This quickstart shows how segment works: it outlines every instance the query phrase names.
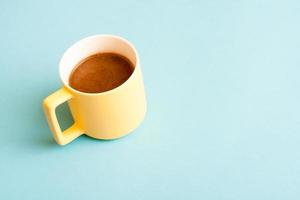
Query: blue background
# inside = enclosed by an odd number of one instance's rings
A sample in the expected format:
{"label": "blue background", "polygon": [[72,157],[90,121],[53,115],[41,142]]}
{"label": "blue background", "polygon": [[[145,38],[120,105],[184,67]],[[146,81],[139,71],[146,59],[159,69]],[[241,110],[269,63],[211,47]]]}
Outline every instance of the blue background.
{"label": "blue background", "polygon": [[[0,5],[0,100],[1,108],[0,121],[1,125],[0,154],[0,199],[26,200],[45,199],[180,199],[250,200],[257,199],[300,199],[300,61],[300,2],[267,0],[231,1],[220,0],[212,1],[88,1],[17,1],[1,0]],[[111,33],[127,38],[136,46],[140,54],[148,102],[148,111],[145,121],[134,133],[122,139],[111,141],[101,141],[82,136],[67,146],[61,147],[54,142],[41,107],[42,99],[62,86],[58,74],[58,62],[64,51],[73,43],[87,36],[102,33]],[[66,104],[58,108],[61,125],[65,128],[72,123]]]}

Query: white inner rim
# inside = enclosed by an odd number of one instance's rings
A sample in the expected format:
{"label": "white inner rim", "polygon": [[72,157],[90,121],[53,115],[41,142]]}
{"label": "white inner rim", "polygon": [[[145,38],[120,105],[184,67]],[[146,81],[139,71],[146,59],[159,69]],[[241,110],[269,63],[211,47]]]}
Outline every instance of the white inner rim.
{"label": "white inner rim", "polygon": [[135,68],[138,62],[136,50],[134,49],[133,45],[128,42],[128,41],[117,36],[109,35],[94,35],[96,36],[91,36],[83,39],[79,41],[70,47],[64,54],[60,62],[59,67],[59,71],[60,77],[65,86],[66,86],[72,90],[79,92],[79,91],[72,89],[69,85],[69,77],[72,71],[80,61],[94,54],[104,52],[108,52],[117,53],[122,55],[128,58],[134,65]]}

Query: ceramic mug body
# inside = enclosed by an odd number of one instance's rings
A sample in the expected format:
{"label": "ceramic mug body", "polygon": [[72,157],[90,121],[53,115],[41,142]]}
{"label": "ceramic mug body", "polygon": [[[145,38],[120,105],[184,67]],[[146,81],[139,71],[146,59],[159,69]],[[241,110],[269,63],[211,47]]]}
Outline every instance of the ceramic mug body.
{"label": "ceramic mug body", "polygon": [[[44,101],[44,108],[48,123],[51,130],[57,143],[61,145],[67,144],[79,136],[85,134],[91,137],[99,139],[115,139],[123,136],[129,133],[141,123],[146,113],[146,101],[144,87],[138,54],[133,45],[126,40],[116,36],[108,35],[95,35],[81,40],[69,48],[64,54],[60,62],[59,69],[60,78],[64,86],[59,90],[46,98]],[[80,61],[94,54],[103,52],[108,52],[121,54],[129,59],[135,66],[133,73],[126,82],[114,89],[101,93],[86,93],[78,91],[70,87],[68,81],[70,75],[72,71]],[[75,123],[69,128],[62,132],[59,126],[55,113],[55,108],[67,100]]]}

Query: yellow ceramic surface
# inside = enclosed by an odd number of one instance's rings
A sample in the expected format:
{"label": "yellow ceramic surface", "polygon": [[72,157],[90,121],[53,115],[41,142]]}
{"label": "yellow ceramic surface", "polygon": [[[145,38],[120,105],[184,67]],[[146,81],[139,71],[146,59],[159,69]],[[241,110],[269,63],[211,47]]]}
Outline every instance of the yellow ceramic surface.
{"label": "yellow ceramic surface", "polygon": [[[129,133],[139,125],[142,121],[146,112],[146,103],[143,80],[138,55],[134,47],[127,41],[119,37],[110,35],[96,35],[84,39],[76,43],[67,50],[61,59],[59,69],[61,79],[64,86],[60,89],[46,98],[43,102],[45,114],[47,118],[49,126],[57,143],[61,145],[65,145],[84,133],[91,137],[99,139],[113,139],[121,137]],[[89,56],[100,52],[112,52],[120,54],[127,57],[135,66],[134,72],[128,80],[120,86],[112,90],[101,93],[85,93],[75,90],[68,85],[68,77],[78,62]],[[65,102],[67,100],[74,120],[74,124],[66,130],[62,132],[57,120],[55,112],[56,107]]]}

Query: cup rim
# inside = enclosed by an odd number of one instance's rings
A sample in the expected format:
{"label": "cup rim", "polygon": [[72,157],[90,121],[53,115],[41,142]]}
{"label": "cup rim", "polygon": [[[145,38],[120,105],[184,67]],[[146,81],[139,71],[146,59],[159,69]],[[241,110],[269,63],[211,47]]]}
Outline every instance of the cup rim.
{"label": "cup rim", "polygon": [[[65,51],[62,56],[59,63],[59,76],[61,81],[66,88],[74,93],[82,95],[93,96],[103,95],[111,93],[116,91],[122,88],[134,77],[137,72],[137,68],[139,67],[139,56],[133,44],[128,41],[128,40],[116,35],[108,34],[98,34],[90,36],[89,36],[82,39],[74,43],[66,50]],[[70,50],[83,41],[95,38],[100,38],[98,37],[105,38],[103,37],[110,38],[120,40],[128,45],[133,51],[135,55],[136,61],[134,66],[135,66],[133,71],[129,78],[123,83],[120,85],[110,90],[102,92],[96,93],[92,93],[82,92],[75,89],[70,86],[69,83],[65,82],[62,76],[60,68],[62,68],[62,61],[65,56]]]}

